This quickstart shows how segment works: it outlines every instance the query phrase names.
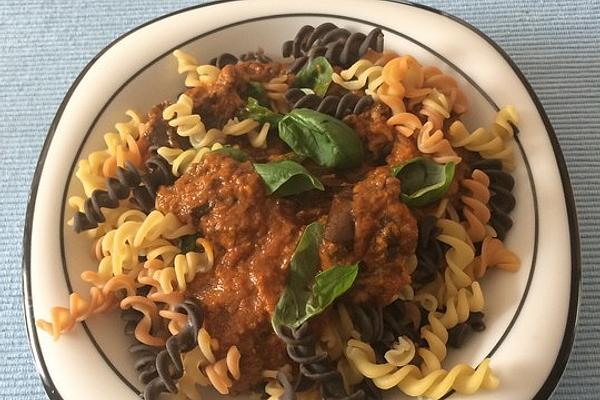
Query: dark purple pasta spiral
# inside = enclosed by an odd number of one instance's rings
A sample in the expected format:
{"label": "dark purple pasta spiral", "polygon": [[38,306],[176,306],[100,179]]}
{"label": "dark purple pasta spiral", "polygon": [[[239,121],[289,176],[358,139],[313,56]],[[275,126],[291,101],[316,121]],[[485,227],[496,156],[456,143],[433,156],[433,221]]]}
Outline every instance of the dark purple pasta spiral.
{"label": "dark purple pasta spiral", "polygon": [[[135,336],[135,330],[139,322],[143,317],[142,313],[132,308],[121,311],[121,318],[125,323],[124,331],[125,335],[131,338],[133,342],[128,349],[129,352],[135,360],[134,367],[138,374],[138,378],[141,383],[146,384],[158,376],[155,363],[157,354],[161,351],[161,347],[150,346],[143,343],[139,342]],[[150,286],[144,286],[136,290],[136,295],[145,296],[149,293]]]}
{"label": "dark purple pasta spiral", "polygon": [[238,64],[236,63],[240,60],[234,55],[229,53],[223,53],[216,57],[212,58],[209,62],[209,64],[213,65],[220,69],[227,65],[231,65]]}
{"label": "dark purple pasta spiral", "polygon": [[488,204],[490,208],[491,214],[490,224],[496,232],[499,239],[504,240],[505,236],[512,226],[513,222],[509,214],[514,208],[516,203],[515,198],[512,192],[515,183],[513,178],[509,173],[502,171],[502,162],[498,160],[481,160],[472,164],[472,168],[481,170],[487,174],[490,180],[490,184],[489,188],[491,196]]}
{"label": "dark purple pasta spiral", "polygon": [[439,233],[436,224],[436,218],[433,216],[426,216],[418,223],[418,239],[416,252],[417,260],[417,266],[412,276],[413,280],[416,284],[422,285],[431,282],[439,271],[442,265],[443,257],[443,249],[442,245],[436,238]]}
{"label": "dark purple pasta spiral", "polygon": [[340,28],[331,23],[324,23],[315,28],[309,25],[305,25],[299,30],[294,39],[284,42],[282,49],[283,57],[291,57],[295,59],[289,67],[291,72],[296,73],[309,61],[318,56],[324,56],[332,64],[347,68],[359,59],[371,49],[379,52],[383,50],[383,34],[380,28],[375,28],[366,35],[358,32],[352,33],[348,29]]}
{"label": "dark purple pasta spiral", "polygon": [[307,108],[330,115],[336,118],[341,119],[348,115],[361,113],[367,109],[373,104],[373,100],[371,96],[358,96],[349,92],[341,97],[331,95],[322,98],[315,94],[307,94],[298,88],[291,88],[285,93],[285,98],[291,109],[300,108]]}
{"label": "dark purple pasta spiral", "polygon": [[175,311],[187,314],[187,322],[185,327],[176,335],[169,338],[166,343],[166,348],[157,355],[155,364],[158,376],[148,383],[144,391],[144,400],[157,400],[161,394],[166,392],[177,393],[177,388],[176,383],[184,374],[183,364],[181,355],[192,350],[198,345],[197,340],[198,332],[203,324],[204,318],[203,313],[200,307],[191,301],[187,301],[175,307]]}
{"label": "dark purple pasta spiral", "polygon": [[256,61],[260,63],[267,63],[272,62],[272,60],[269,56],[265,55],[263,50],[260,48],[256,51],[250,51],[240,55],[239,60],[243,62],[250,61]]}
{"label": "dark purple pasta spiral", "polygon": [[143,314],[133,309],[128,309],[121,312],[121,317],[126,323],[124,332],[127,336],[131,337],[134,342],[128,349],[129,352],[135,360],[134,367],[138,374],[138,378],[141,383],[146,384],[148,383],[158,376],[156,368],[155,361],[160,349],[156,347],[147,345],[138,341],[135,337],[135,329],[139,322],[142,318]]}
{"label": "dark purple pasta spiral", "polygon": [[322,397],[326,400],[361,400],[365,399],[365,392],[362,390],[358,390],[351,394],[347,394],[344,387],[342,376],[333,365],[326,352],[317,353],[316,348],[317,340],[315,336],[309,332],[309,326],[307,322],[296,329],[291,329],[287,327],[281,327],[278,333],[279,337],[286,343],[288,355],[292,360],[300,365],[300,373],[295,385],[296,392],[307,390],[316,383],[320,383]]}
{"label": "dark purple pasta spiral", "polygon": [[117,178],[111,177],[107,178],[107,190],[97,189],[93,191],[91,196],[84,202],[84,212],[77,212],[74,217],[74,229],[77,233],[97,227],[99,223],[106,221],[101,208],[118,208],[120,200],[127,199],[131,193],[133,201],[145,212],[149,213],[154,207],[157,192],[160,186],[173,184],[175,178],[167,161],[157,155],[152,155],[145,163],[148,172],[142,176],[135,166],[128,161],[125,168],[119,167],[117,171]]}

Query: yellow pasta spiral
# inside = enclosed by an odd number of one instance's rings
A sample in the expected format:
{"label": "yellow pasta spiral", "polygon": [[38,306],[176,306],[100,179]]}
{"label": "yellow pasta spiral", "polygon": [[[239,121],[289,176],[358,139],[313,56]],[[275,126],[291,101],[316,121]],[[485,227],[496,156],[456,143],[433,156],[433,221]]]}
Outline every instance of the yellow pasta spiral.
{"label": "yellow pasta spiral", "polygon": [[205,146],[213,143],[204,143],[207,132],[204,124],[198,114],[193,114],[193,99],[184,93],[180,95],[176,103],[171,104],[163,110],[163,119],[169,123],[169,125],[177,129],[177,134],[183,137],[188,137],[192,146],[197,147],[201,142]]}
{"label": "yellow pasta spiral", "polygon": [[375,65],[370,61],[366,59],[360,59],[347,69],[342,71],[338,74],[334,73],[332,77],[333,82],[346,89],[352,91],[356,91],[365,88],[365,94],[376,97],[377,90],[384,82],[382,75],[383,67]]}
{"label": "yellow pasta spiral", "polygon": [[437,221],[437,225],[441,232],[437,237],[438,240],[446,244],[450,247],[446,252],[445,257],[447,267],[444,272],[445,296],[446,299],[456,295],[459,289],[466,287],[472,283],[472,279],[465,271],[466,267],[474,260],[474,253],[473,246],[463,226],[457,222],[446,219],[441,219]]}
{"label": "yellow pasta spiral", "polygon": [[212,245],[206,239],[198,238],[197,243],[203,247],[204,251],[202,253],[191,251],[186,253],[185,255],[181,254],[176,255],[174,259],[174,265],[172,266],[160,269],[155,272],[153,278],[159,283],[163,293],[172,293],[174,290],[185,291],[187,284],[193,280],[197,272],[206,272],[210,270],[214,263],[214,255]]}
{"label": "yellow pasta spiral", "polygon": [[268,82],[263,83],[263,88],[265,89],[267,97],[269,98],[271,107],[274,111],[285,114],[289,111],[289,106],[285,98],[285,94],[289,88],[287,75],[281,75],[273,78]]}
{"label": "yellow pasta spiral", "polygon": [[458,164],[462,159],[457,155],[449,141],[444,136],[443,132],[440,130],[433,131],[433,124],[429,121],[422,127],[417,137],[417,147],[422,153],[430,155],[433,160],[439,163],[447,163],[451,162]]}
{"label": "yellow pasta spiral", "polygon": [[139,221],[140,212],[124,214],[120,220],[117,228],[106,233],[102,239],[101,247],[104,257],[100,262],[98,272],[102,278],[107,279],[111,276],[117,276],[133,269],[138,265],[138,258],[141,252],[145,253],[147,260],[162,259],[165,264],[169,264],[180,251],[178,247],[173,245],[168,241],[186,235],[194,233],[194,228],[189,225],[182,224],[173,213],[163,214],[159,210],[155,210]]}
{"label": "yellow pasta spiral", "polygon": [[205,372],[205,368],[217,361],[213,353],[219,349],[218,340],[211,338],[205,328],[201,328],[198,333],[197,340],[198,345],[191,351],[183,354],[184,376],[178,381],[178,395],[174,398],[185,400],[203,400],[198,388],[201,387],[211,386],[211,382]]}
{"label": "yellow pasta spiral", "polygon": [[482,158],[499,160],[502,162],[504,169],[510,170],[514,168],[513,153],[513,149],[512,144],[490,130],[479,128],[470,133],[461,121],[455,121],[450,127],[448,131],[449,139],[453,147],[463,147],[471,151],[479,153]]}
{"label": "yellow pasta spiral", "polygon": [[50,311],[51,318],[51,322],[40,319],[36,321],[36,326],[41,329],[53,335],[54,339],[57,340],[61,334],[72,330],[75,326],[76,322],[80,322],[85,320],[94,314],[103,312],[109,309],[116,304],[115,292],[125,291],[127,296],[131,296],[135,295],[136,286],[134,280],[127,276],[114,277],[100,287],[94,286],[89,289],[89,299],[86,299],[78,293],[72,293],[69,298],[69,307],[52,307]]}
{"label": "yellow pasta spiral", "polygon": [[237,136],[246,135],[252,147],[259,148],[265,148],[267,144],[267,136],[270,128],[270,124],[266,123],[261,126],[258,122],[252,119],[247,119],[240,121],[236,117],[227,122],[223,128],[223,135]]}
{"label": "yellow pasta spiral", "polygon": [[427,120],[431,122],[434,130],[442,129],[444,121],[450,117],[451,105],[446,96],[436,89],[433,89],[422,102],[422,107],[419,113],[427,117]]}
{"label": "yellow pasta spiral", "polygon": [[217,78],[220,71],[217,67],[210,65],[198,65],[198,62],[195,57],[188,53],[176,49],[173,54],[177,61],[178,65],[178,74],[186,74],[185,82],[185,86],[190,87],[195,87],[214,82]]}
{"label": "yellow pasta spiral", "polygon": [[106,189],[106,177],[115,175],[117,165],[123,166],[126,161],[132,161],[134,165],[139,166],[141,162],[141,157],[135,141],[139,136],[139,129],[142,119],[134,110],[127,110],[125,114],[129,117],[129,121],[116,123],[115,127],[118,133],[105,133],[104,138],[106,149],[93,152],[86,158],[79,161],[75,175],[83,185],[86,196],[90,197],[93,191],[97,189]]}
{"label": "yellow pasta spiral", "polygon": [[488,204],[490,197],[489,185],[490,183],[489,177],[482,171],[477,169],[472,172],[471,178],[462,180],[461,185],[470,193],[467,195],[461,195],[461,201],[464,205],[463,214],[466,220],[464,223],[468,236],[473,243],[481,242],[493,229],[488,224],[491,217],[491,213]]}
{"label": "yellow pasta spiral", "polygon": [[179,148],[161,147],[157,150],[157,153],[166,160],[172,167],[172,174],[177,177],[188,171],[193,165],[201,162],[205,155],[212,151],[223,148],[222,144],[216,143],[211,146],[192,148],[185,151]]}
{"label": "yellow pasta spiral", "polygon": [[498,379],[494,376],[489,366],[490,360],[486,359],[475,369],[463,364],[459,364],[448,371],[441,369],[424,374],[415,366],[409,365],[398,367],[390,363],[380,364],[376,363],[375,353],[372,347],[366,343],[354,339],[349,341],[346,350],[346,355],[351,364],[363,375],[371,379],[378,388],[386,390],[397,386],[406,394],[410,396],[425,396],[432,399],[439,399],[453,389],[462,394],[472,394],[481,389],[495,389],[499,383]]}
{"label": "yellow pasta spiral", "polygon": [[470,287],[460,289],[455,296],[450,297],[445,304],[446,308],[443,313],[435,311],[428,314],[428,325],[422,328],[421,332],[421,336],[427,343],[427,347],[418,348],[418,353],[422,360],[421,370],[425,373],[431,372],[441,368],[441,362],[446,358],[447,352],[446,344],[448,340],[448,330],[467,320],[471,312],[478,312],[483,310],[485,303],[482,291],[478,282],[473,282]]}

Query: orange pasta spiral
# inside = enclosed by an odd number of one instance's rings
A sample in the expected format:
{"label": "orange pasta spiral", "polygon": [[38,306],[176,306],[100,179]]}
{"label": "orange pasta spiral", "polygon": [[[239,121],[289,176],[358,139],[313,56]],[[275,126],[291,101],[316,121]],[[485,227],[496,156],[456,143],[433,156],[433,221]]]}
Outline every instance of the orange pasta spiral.
{"label": "orange pasta spiral", "polygon": [[462,180],[461,185],[471,193],[461,196],[461,200],[464,206],[463,210],[463,214],[466,220],[464,224],[469,237],[473,243],[482,241],[486,236],[491,228],[487,225],[491,217],[491,213],[488,204],[490,197],[489,185],[490,183],[489,177],[483,171],[475,169],[472,173],[471,178]]}
{"label": "orange pasta spiral", "polygon": [[437,67],[429,66],[423,69],[424,79],[423,86],[426,88],[436,89],[445,95],[449,103],[451,110],[459,114],[466,112],[468,108],[468,101],[465,95],[459,87],[455,79],[441,72]]}
{"label": "orange pasta spiral", "polygon": [[231,346],[228,350],[226,357],[206,367],[205,371],[207,377],[215,389],[221,394],[229,394],[229,389],[233,386],[232,378],[238,380],[241,376],[239,363],[241,356],[237,346]]}
{"label": "orange pasta spiral", "polygon": [[36,321],[36,326],[53,335],[56,341],[62,334],[72,330],[75,326],[76,322],[80,322],[85,320],[94,314],[103,312],[113,307],[116,303],[115,292],[125,291],[127,296],[134,296],[136,287],[134,281],[131,277],[124,275],[114,277],[109,280],[101,287],[96,286],[90,287],[88,300],[78,293],[72,293],[69,298],[69,307],[54,307],[50,309],[51,318],[51,322],[40,319]]}
{"label": "orange pasta spiral", "polygon": [[468,268],[476,280],[481,278],[486,272],[489,267],[496,267],[509,272],[517,272],[520,266],[520,260],[514,253],[506,248],[501,240],[487,236],[483,241],[482,246],[481,255],[477,256]]}
{"label": "orange pasta spiral", "polygon": [[136,327],[134,333],[137,340],[149,346],[163,346],[166,342],[166,338],[153,335],[152,333],[154,325],[158,323],[159,317],[158,307],[153,301],[146,297],[142,296],[130,296],[123,299],[120,304],[120,308],[125,309],[133,308],[143,314],[143,316]]}

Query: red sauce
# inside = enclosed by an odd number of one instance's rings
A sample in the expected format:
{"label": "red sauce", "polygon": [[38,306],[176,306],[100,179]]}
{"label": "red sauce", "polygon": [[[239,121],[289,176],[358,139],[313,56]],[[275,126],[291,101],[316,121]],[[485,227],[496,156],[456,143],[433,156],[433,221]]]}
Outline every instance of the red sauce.
{"label": "red sauce", "polygon": [[183,176],[171,187],[162,188],[157,199],[157,208],[164,212],[172,212],[183,221],[197,225],[214,247],[216,263],[210,273],[198,274],[186,293],[201,302],[206,314],[205,328],[220,342],[220,356],[224,356],[230,346],[237,345],[243,355],[241,359],[242,379],[236,382],[235,390],[243,390],[260,381],[261,370],[281,367],[287,360],[285,347],[272,331],[270,320],[271,316],[285,285],[289,260],[295,248],[302,226],[296,222],[293,210],[288,203],[267,196],[263,183],[249,162],[240,163],[216,152],[206,156],[202,163]]}

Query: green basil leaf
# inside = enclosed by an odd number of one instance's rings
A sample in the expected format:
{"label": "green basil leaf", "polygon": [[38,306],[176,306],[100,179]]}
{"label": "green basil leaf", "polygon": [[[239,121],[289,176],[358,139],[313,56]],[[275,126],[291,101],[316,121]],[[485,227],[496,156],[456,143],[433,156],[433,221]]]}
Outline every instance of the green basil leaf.
{"label": "green basil leaf", "polygon": [[315,283],[312,290],[312,294],[309,298],[306,305],[306,316],[313,316],[318,314],[325,310],[328,306],[332,304],[334,300],[350,289],[358,273],[358,263],[351,265],[337,265],[331,268],[321,272],[315,277]]}
{"label": "green basil leaf", "polygon": [[246,93],[247,97],[256,99],[259,104],[268,108],[270,103],[265,89],[261,82],[250,81],[247,86]]}
{"label": "green basil leaf", "polygon": [[404,203],[411,207],[421,207],[440,199],[446,192],[454,177],[455,167],[454,163],[439,164],[428,158],[421,157],[417,157],[392,169],[392,175],[396,176],[401,182],[401,198]]}
{"label": "green basil leaf", "polygon": [[323,225],[316,222],[306,227],[298,243],[290,261],[288,278],[287,283],[275,309],[272,319],[273,328],[277,331],[280,325],[292,326],[305,315],[305,305],[310,295],[309,288],[320,267],[319,246],[321,242],[324,229]]}
{"label": "green basil leaf", "polygon": [[304,192],[313,189],[324,190],[322,183],[301,165],[293,161],[287,160],[262,164],[254,164],[255,170],[262,178],[267,188],[269,194],[273,194],[279,196],[287,196]]}
{"label": "green basil leaf", "polygon": [[240,119],[246,119],[250,118],[262,124],[269,122],[271,126],[275,126],[279,123],[283,116],[281,114],[274,112],[268,108],[260,105],[256,99],[252,97],[248,97],[246,104],[239,114]]}
{"label": "green basil leaf", "polygon": [[230,146],[225,146],[221,148],[213,150],[213,152],[217,152],[225,155],[236,160],[236,161],[243,162],[248,160],[249,158],[247,154],[242,150],[241,149]]}
{"label": "green basil leaf", "polygon": [[272,324],[276,332],[283,325],[296,328],[309,319],[321,313],[339,297],[351,287],[358,273],[358,264],[346,266],[335,266],[325,271],[318,273],[320,264],[319,251],[319,245],[322,239],[324,226],[316,222],[309,225],[304,231],[290,262],[290,269],[287,284],[279,300],[272,318]]}
{"label": "green basil leaf", "polygon": [[332,81],[333,69],[328,60],[325,57],[321,56],[315,58],[304,66],[295,77],[294,86],[300,88],[308,88],[313,89],[314,93],[322,97],[326,94],[329,86]]}
{"label": "green basil leaf", "polygon": [[340,168],[347,168],[359,166],[363,159],[363,150],[361,141],[355,131],[343,122],[328,115],[309,109],[300,108],[293,110],[282,118],[279,124],[279,137],[290,146],[295,153],[311,159],[320,166]]}

